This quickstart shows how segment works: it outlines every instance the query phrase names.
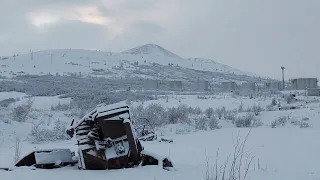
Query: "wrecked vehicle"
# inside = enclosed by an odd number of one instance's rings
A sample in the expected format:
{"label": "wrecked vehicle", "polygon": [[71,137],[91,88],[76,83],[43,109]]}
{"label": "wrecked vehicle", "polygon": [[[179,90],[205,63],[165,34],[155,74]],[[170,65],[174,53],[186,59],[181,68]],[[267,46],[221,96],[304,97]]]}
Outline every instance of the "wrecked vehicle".
{"label": "wrecked vehicle", "polygon": [[76,139],[78,148],[77,156],[69,150],[41,150],[33,152],[21,159],[15,166],[34,166],[37,168],[47,168],[45,169],[60,167],[68,165],[73,165],[77,164],[79,169],[86,170],[104,170],[113,169],[130,168],[139,166],[156,165],[160,166],[164,169],[169,169],[173,167],[172,162],[167,158],[163,158],[145,151],[138,138],[132,124],[129,108],[125,103],[118,103],[114,104],[108,105],[103,104],[98,106],[77,122],[72,121],[71,126],[68,128],[67,133],[70,137]]}

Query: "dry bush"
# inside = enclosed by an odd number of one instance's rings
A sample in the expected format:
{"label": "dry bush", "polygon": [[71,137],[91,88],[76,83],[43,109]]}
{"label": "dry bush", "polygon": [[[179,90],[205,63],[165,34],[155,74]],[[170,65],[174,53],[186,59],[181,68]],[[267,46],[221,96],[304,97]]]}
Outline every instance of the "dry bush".
{"label": "dry bush", "polygon": [[214,112],[213,108],[211,107],[207,108],[205,111],[205,115],[206,113],[207,118],[211,118],[213,116]]}
{"label": "dry bush", "polygon": [[185,105],[179,105],[176,109],[175,107],[167,109],[168,122],[172,124],[175,124],[179,122],[181,123],[185,123],[190,124],[191,122],[189,118],[189,114],[188,107]]}
{"label": "dry bush", "polygon": [[25,122],[27,120],[28,116],[30,113],[33,102],[33,100],[29,98],[25,104],[20,104],[14,107],[12,111],[12,118],[14,121],[21,122]]}
{"label": "dry bush", "polygon": [[255,116],[258,116],[259,115],[262,110],[263,112],[263,108],[259,105],[254,104],[252,107],[252,110]]}
{"label": "dry bush", "polygon": [[70,104],[64,104],[58,103],[58,104],[54,106],[52,104],[51,109],[53,111],[66,111],[70,109]]}
{"label": "dry bush", "polygon": [[254,114],[249,112],[245,115],[240,117],[237,117],[235,121],[236,127],[252,127],[253,125],[254,118]]}
{"label": "dry bush", "polygon": [[16,137],[15,142],[14,153],[15,151],[14,157],[14,161],[15,163],[19,161],[21,156],[21,142],[20,138]]}
{"label": "dry bush", "polygon": [[225,116],[224,114],[224,118],[228,120],[232,120],[232,121],[236,119],[236,117],[237,113],[234,111],[226,111]]}
{"label": "dry bush", "polygon": [[43,123],[34,124],[30,133],[31,138],[33,143],[37,143],[49,141],[65,140],[69,139],[68,135],[66,133],[67,127],[67,123],[60,120],[56,120],[53,127],[48,126],[43,124]]}
{"label": "dry bush", "polygon": [[205,116],[200,116],[199,118],[195,120],[195,128],[198,130],[206,130],[208,126],[208,118]]}
{"label": "dry bush", "polygon": [[226,109],[224,106],[221,108],[217,108],[215,111],[219,119],[222,119],[223,115],[226,113]]}
{"label": "dry bush", "polygon": [[17,99],[12,98],[8,98],[6,99],[5,99],[1,101],[0,102],[0,107],[7,107],[11,104],[17,101],[15,100]]}
{"label": "dry bush", "polygon": [[248,180],[250,179],[249,174],[249,170],[253,161],[255,157],[251,154],[250,150],[246,150],[246,143],[250,134],[251,130],[247,133],[247,134],[243,140],[242,141],[239,133],[235,140],[234,135],[233,138],[233,153],[229,155],[226,159],[224,163],[220,164],[218,163],[219,157],[219,153],[217,150],[215,164],[214,162],[213,166],[210,165],[208,157],[206,155],[205,168],[205,175],[204,180]]}
{"label": "dry bush", "polygon": [[208,125],[211,130],[218,129],[222,128],[221,127],[219,124],[219,120],[214,116],[213,115],[210,119],[209,117]]}
{"label": "dry bush", "polygon": [[199,107],[194,107],[196,108],[190,107],[189,108],[189,112],[192,114],[200,115],[202,112],[201,108]]}
{"label": "dry bush", "polygon": [[276,106],[277,105],[277,101],[275,97],[273,97],[271,104],[272,106]]}
{"label": "dry bush", "polygon": [[301,122],[300,124],[300,128],[307,128],[312,127],[306,122]]}
{"label": "dry bush", "polygon": [[241,103],[238,108],[238,112],[240,113],[244,111],[244,105],[242,101],[241,102]]}
{"label": "dry bush", "polygon": [[[144,108],[144,109],[141,115],[141,118],[145,118],[149,120],[150,122],[154,127],[159,126],[160,126],[167,123],[167,118],[166,111],[162,105],[154,103],[153,103]],[[139,108],[141,108],[140,106]]]}

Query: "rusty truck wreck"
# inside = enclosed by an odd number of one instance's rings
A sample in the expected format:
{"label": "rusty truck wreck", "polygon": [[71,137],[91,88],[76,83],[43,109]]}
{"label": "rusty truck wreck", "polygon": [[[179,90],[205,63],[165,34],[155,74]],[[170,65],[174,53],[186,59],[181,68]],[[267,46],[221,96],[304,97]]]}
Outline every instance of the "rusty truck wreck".
{"label": "rusty truck wreck", "polygon": [[103,104],[98,106],[78,121],[76,122],[73,121],[67,131],[69,136],[76,139],[78,148],[77,156],[68,149],[48,150],[43,150],[35,151],[20,160],[15,166],[34,166],[38,168],[53,168],[68,165],[73,165],[77,164],[79,169],[86,170],[102,170],[128,168],[150,165],[156,165],[160,166],[164,169],[169,169],[173,166],[171,161],[167,158],[163,158],[146,151],[140,142],[133,127],[129,107],[124,103],[118,103],[114,104],[108,105]]}

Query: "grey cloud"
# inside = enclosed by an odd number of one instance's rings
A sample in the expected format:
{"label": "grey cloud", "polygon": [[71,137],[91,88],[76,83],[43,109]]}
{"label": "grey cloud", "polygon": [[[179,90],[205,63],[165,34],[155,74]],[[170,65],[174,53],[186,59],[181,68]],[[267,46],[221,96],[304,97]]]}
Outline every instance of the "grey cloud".
{"label": "grey cloud", "polygon": [[[281,77],[280,65],[286,66],[287,77],[295,76],[314,75],[320,76],[317,69],[320,65],[320,55],[318,51],[320,39],[320,25],[319,21],[320,17],[320,1],[312,0],[303,1],[299,0],[246,0],[242,1],[226,0],[204,0],[200,1],[188,0],[177,0],[173,1],[167,0],[158,1],[152,0],[126,0],[118,1],[114,6],[108,5],[109,0],[96,0],[92,1],[86,0],[32,0],[28,1],[20,0],[0,1],[0,21],[1,25],[0,32],[0,54],[6,54],[21,50],[32,48],[85,48],[110,49],[114,51],[120,51],[146,43],[154,43],[162,45],[183,57],[202,57],[211,58],[217,61],[234,67],[264,75],[275,77]],[[73,6],[86,4],[96,5],[104,16],[115,18],[117,24],[123,28],[122,32],[113,39],[104,40],[112,31],[110,27],[71,21],[65,21],[48,28],[46,32],[40,32],[26,21],[26,13],[38,10],[46,11],[56,7]],[[158,19],[153,21],[149,16],[151,11]]]}
{"label": "grey cloud", "polygon": [[161,34],[164,30],[165,29],[158,24],[146,21],[138,21],[140,22],[136,22],[132,24],[130,30],[134,30],[139,32],[142,33]]}
{"label": "grey cloud", "polygon": [[135,1],[131,0],[128,0],[124,1],[119,5],[125,9],[132,10],[140,10],[144,11],[146,10],[150,10],[150,8],[152,8],[157,4],[158,0],[133,0]]}

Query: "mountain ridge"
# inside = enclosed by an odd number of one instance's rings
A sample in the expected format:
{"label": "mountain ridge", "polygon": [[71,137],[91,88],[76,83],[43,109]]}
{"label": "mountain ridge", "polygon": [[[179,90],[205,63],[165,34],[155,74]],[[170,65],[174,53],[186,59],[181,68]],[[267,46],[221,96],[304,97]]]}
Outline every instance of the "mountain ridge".
{"label": "mountain ridge", "polygon": [[[217,62],[207,58],[182,58],[178,55],[156,44],[146,44],[141,46],[135,47],[119,53],[96,50],[78,49],[51,49],[21,54],[15,57],[7,57],[6,59],[0,60],[0,76],[11,77],[28,74],[35,75],[57,74],[62,75],[75,73],[84,76],[95,75],[93,76],[111,77],[138,76],[144,78],[157,78],[156,74],[151,73],[153,64],[159,64],[165,69],[171,72],[166,75],[161,75],[162,79],[166,76],[173,78],[177,75],[177,79],[184,77],[182,77],[181,68],[187,68],[202,71],[212,72],[221,74],[242,75],[258,78],[258,76],[251,73],[247,73],[237,69]],[[172,66],[178,68],[175,72],[171,68],[165,68],[168,66]]]}

